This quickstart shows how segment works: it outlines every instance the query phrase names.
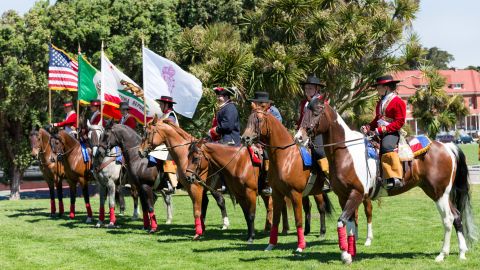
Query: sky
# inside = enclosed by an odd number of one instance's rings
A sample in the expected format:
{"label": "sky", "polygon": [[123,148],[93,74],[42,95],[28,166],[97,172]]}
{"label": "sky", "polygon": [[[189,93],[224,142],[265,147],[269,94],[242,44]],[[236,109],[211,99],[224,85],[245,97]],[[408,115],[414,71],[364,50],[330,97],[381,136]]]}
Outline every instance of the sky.
{"label": "sky", "polygon": [[[417,14],[417,18],[413,23],[413,31],[419,35],[422,44],[426,47],[437,47],[448,52],[454,56],[455,60],[450,63],[450,66],[458,68],[464,68],[470,65],[476,66],[480,66],[480,0],[420,0],[420,10]],[[28,9],[32,7],[35,0],[0,0],[0,14],[9,9],[13,9],[21,13],[25,13]],[[56,0],[50,0],[52,4]]]}

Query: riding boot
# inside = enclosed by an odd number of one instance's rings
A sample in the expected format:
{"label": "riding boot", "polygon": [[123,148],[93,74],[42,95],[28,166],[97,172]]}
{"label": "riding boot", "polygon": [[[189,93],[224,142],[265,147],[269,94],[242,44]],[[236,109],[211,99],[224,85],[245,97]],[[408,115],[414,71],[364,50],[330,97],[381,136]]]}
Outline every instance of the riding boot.
{"label": "riding boot", "polygon": [[401,161],[400,160],[397,152],[391,152],[383,154],[381,157],[382,171],[383,186],[384,184],[385,189],[389,190],[403,188],[404,184],[402,180],[403,176]]}
{"label": "riding boot", "polygon": [[268,176],[269,164],[269,160],[265,159],[264,160],[264,165],[263,169],[265,173],[264,172],[265,178],[264,187],[262,190],[262,194],[265,196],[271,196],[272,192],[272,188],[270,186],[268,182]]}
{"label": "riding boot", "polygon": [[317,163],[324,174],[325,176],[325,180],[324,184],[323,191],[330,191],[330,183],[329,178],[330,180],[329,165],[327,157],[317,160]]}

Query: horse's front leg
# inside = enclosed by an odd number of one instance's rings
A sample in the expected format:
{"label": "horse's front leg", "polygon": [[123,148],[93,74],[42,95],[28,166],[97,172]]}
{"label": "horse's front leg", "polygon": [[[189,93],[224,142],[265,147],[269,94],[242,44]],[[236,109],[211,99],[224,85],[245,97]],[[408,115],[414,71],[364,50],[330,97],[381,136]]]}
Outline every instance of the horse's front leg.
{"label": "horse's front leg", "polygon": [[352,258],[356,256],[355,229],[354,215],[356,210],[363,200],[363,194],[357,190],[352,190],[347,198],[339,198],[343,211],[338,221],[337,228],[338,237],[339,241],[339,245],[341,252],[341,258],[343,262],[347,264],[351,264]]}
{"label": "horse's front leg", "polygon": [[327,207],[328,207],[326,202],[327,200],[323,197],[328,195],[325,193],[321,192],[323,193],[314,196],[317,208],[320,214],[320,232],[319,237],[323,239],[324,237],[325,239],[326,229],[326,223],[325,219],[327,211]]}
{"label": "horse's front leg", "polygon": [[76,194],[76,185],[77,181],[70,180],[69,182],[70,196],[70,208],[69,217],[70,219],[74,219],[75,217],[75,212]]}
{"label": "horse's front leg", "polygon": [[109,207],[109,222],[110,220],[108,227],[111,228],[115,227],[116,222],[115,209],[115,202],[116,186],[113,178],[109,176],[107,184],[108,189]]}
{"label": "horse's front leg", "polygon": [[222,219],[223,224],[221,229],[224,230],[228,229],[228,228],[230,225],[229,219],[227,213],[224,196],[221,193],[217,192],[211,192],[212,195],[216,201],[218,206],[219,207],[221,211]]}
{"label": "horse's front leg", "polygon": [[[100,181],[98,181],[99,195],[100,199],[99,206],[99,218],[97,222],[96,227],[99,228],[104,224],[105,216],[105,209],[104,204],[105,206],[106,188],[105,183],[103,183]],[[100,175],[97,179],[101,179]]]}
{"label": "horse's front leg", "polygon": [[171,224],[173,219],[173,210],[172,195],[168,194],[166,194],[163,192],[162,191],[162,195],[165,205],[166,203],[167,211],[167,218],[165,224]]}
{"label": "horse's front leg", "polygon": [[197,184],[191,184],[189,190],[193,206],[194,223],[195,229],[195,234],[192,240],[196,240],[200,239],[201,235],[203,234],[202,221],[202,211],[204,191],[203,187]]}
{"label": "horse's front leg", "polygon": [[131,183],[130,192],[133,199],[134,206],[134,210],[132,216],[132,220],[134,220],[138,219],[139,215],[138,203],[139,199],[139,194],[137,189],[135,185]]}
{"label": "horse's front leg", "polygon": [[273,202],[273,217],[272,226],[270,232],[269,244],[268,245],[265,250],[265,251],[269,251],[273,249],[277,244],[278,240],[278,228],[280,221],[281,216],[282,214],[282,210],[285,206],[284,195],[283,195],[273,187],[272,188],[272,197],[271,195]]}
{"label": "horse's front leg", "polygon": [[80,182],[82,185],[82,191],[84,198],[85,205],[87,213],[87,216],[86,223],[91,223],[93,219],[93,215],[90,203],[89,192],[87,179],[81,177]]}
{"label": "horse's front leg", "polygon": [[158,227],[155,213],[154,204],[154,197],[152,187],[146,184],[142,184],[142,189],[146,196],[146,200],[148,212],[148,216],[150,223],[150,229],[149,233],[155,233]]}
{"label": "horse's front leg", "polygon": [[444,237],[442,250],[435,260],[438,262],[443,261],[445,257],[449,255],[450,249],[450,243],[452,227],[453,227],[454,216],[451,210],[450,202],[448,193],[445,193],[440,199],[435,202],[437,206],[438,212],[440,213],[444,228]]}
{"label": "horse's front leg", "polygon": [[55,217],[56,213],[56,209],[55,194],[55,190],[54,183],[53,179],[49,179],[47,180],[46,181],[49,189],[50,201],[50,217],[53,218]]}
{"label": "horse's front leg", "polygon": [[304,235],[308,235],[310,232],[311,226],[310,228],[311,222],[311,204],[309,199],[308,196],[306,196],[302,198],[303,209],[305,213],[305,224]]}
{"label": "horse's front leg", "polygon": [[56,187],[57,195],[59,203],[59,210],[58,215],[59,217],[63,215],[64,213],[63,195],[63,189],[62,182],[63,182],[61,178],[60,177],[56,183]]}
{"label": "horse's front leg", "polygon": [[295,223],[297,231],[297,248],[295,252],[301,252],[306,248],[306,244],[304,236],[302,214],[302,207],[303,203],[302,202],[303,200],[302,193],[297,192],[293,190],[292,190],[290,194],[290,198],[292,201],[293,210],[294,210]]}
{"label": "horse's front leg", "polygon": [[265,221],[264,232],[266,232],[270,231],[272,224],[273,206],[272,200],[270,196],[261,195],[262,200],[263,200],[266,211],[266,217]]}

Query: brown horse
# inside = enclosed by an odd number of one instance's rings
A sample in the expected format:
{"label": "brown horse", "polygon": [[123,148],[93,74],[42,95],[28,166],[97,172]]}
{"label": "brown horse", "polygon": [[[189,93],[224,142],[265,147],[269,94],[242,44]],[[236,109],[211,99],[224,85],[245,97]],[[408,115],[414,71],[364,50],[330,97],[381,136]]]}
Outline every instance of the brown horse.
{"label": "brown horse", "polygon": [[88,162],[85,162],[82,155],[82,150],[79,141],[64,130],[60,130],[57,134],[52,135],[50,142],[52,147],[52,151],[56,157],[57,161],[62,163],[68,180],[69,180],[71,205],[70,206],[70,218],[74,218],[75,214],[76,185],[80,182],[87,212],[87,216],[86,223],[92,223],[92,212],[90,202],[88,187],[88,181],[94,181],[93,176],[90,171],[92,162],[91,157]]}
{"label": "brown horse", "polygon": [[[194,142],[195,138],[179,127],[168,121],[163,121],[159,120],[155,117],[152,121],[147,124],[146,133],[139,148],[139,152],[141,156],[145,157],[159,145],[165,144],[171,156],[177,165],[177,174],[182,185],[187,191],[193,203],[193,211],[195,223],[195,232],[194,239],[198,239],[203,233],[205,226],[204,221],[208,204],[208,198],[206,194],[207,190],[198,183],[191,184],[185,180],[185,173],[188,162],[188,152],[189,146]],[[224,227],[229,223],[228,218],[226,214],[223,196],[216,192],[212,192],[222,212]]]}
{"label": "brown horse", "polygon": [[[190,182],[197,182],[201,181],[205,182],[209,178],[215,177],[218,173],[223,176],[230,191],[235,197],[242,208],[248,229],[248,242],[252,242],[255,234],[254,225],[256,206],[256,201],[260,168],[253,165],[248,149],[243,146],[237,147],[216,143],[209,143],[202,140],[192,145],[191,144],[186,175]],[[322,216],[322,221],[324,222],[326,209],[329,214],[331,210],[328,198],[326,204],[321,193],[316,198],[317,202],[317,206],[323,206],[319,210]],[[283,199],[278,202],[273,202],[274,208],[276,203],[280,203],[283,208]]]}
{"label": "brown horse", "polygon": [[[270,250],[274,248],[277,243],[278,235],[278,227],[282,201],[285,196],[291,199],[294,211],[298,243],[296,252],[302,252],[306,247],[302,225],[302,201],[303,195],[310,173],[310,168],[305,167],[299,150],[295,144],[292,137],[286,128],[272,115],[261,110],[254,110],[249,118],[247,126],[242,137],[242,140],[249,143],[259,140],[265,147],[270,158],[270,177],[269,181],[273,191],[272,195],[274,208],[273,217],[273,224],[270,236],[270,240],[266,250]],[[312,195],[321,194],[324,182],[324,178],[319,174],[315,183],[308,195]]]}
{"label": "brown horse", "polygon": [[29,137],[30,143],[32,149],[31,154],[34,158],[38,159],[40,164],[40,169],[48,186],[50,195],[50,216],[54,217],[56,213],[55,193],[54,188],[56,186],[59,205],[59,216],[63,216],[64,212],[63,196],[62,181],[65,177],[63,164],[52,161],[53,155],[49,141],[51,136],[45,129],[41,128],[37,131],[35,130],[31,132]]}
{"label": "brown horse", "polygon": [[[315,98],[311,105],[312,110],[302,125],[302,132],[304,136],[308,133],[312,136],[316,134],[322,134],[324,138],[324,143],[329,146],[325,148],[330,165],[332,190],[337,194],[343,211],[338,221],[338,236],[342,260],[346,263],[351,263],[352,259],[356,252],[355,238],[352,234],[352,220],[355,210],[365,197],[369,196],[376,187],[377,161],[367,158],[364,137],[361,133],[353,131],[348,127],[338,113],[333,110],[331,106]],[[476,231],[471,209],[467,166],[464,153],[455,145],[442,143],[434,141],[427,152],[414,160],[406,171],[404,179],[406,185],[401,189],[387,192],[383,189],[381,195],[392,196],[403,193],[414,187],[418,186],[435,202],[444,226],[444,238],[442,250],[435,260],[440,262],[449,254],[452,223],[456,230],[459,243],[459,259],[466,259],[465,254],[468,249],[467,244],[477,240]]]}

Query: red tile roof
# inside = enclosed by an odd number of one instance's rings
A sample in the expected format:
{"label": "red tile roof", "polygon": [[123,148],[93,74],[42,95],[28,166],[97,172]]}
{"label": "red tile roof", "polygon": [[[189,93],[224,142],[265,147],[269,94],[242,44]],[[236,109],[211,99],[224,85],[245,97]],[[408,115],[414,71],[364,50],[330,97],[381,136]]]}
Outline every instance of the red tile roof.
{"label": "red tile roof", "polygon": [[[440,70],[439,73],[447,79],[445,89],[449,94],[480,94],[480,73],[474,70]],[[403,80],[399,84],[397,89],[400,96],[409,96],[414,94],[416,90],[415,88],[420,85],[424,85],[428,83],[426,79],[423,76],[422,72],[418,70],[414,70],[410,71],[403,71],[393,74],[394,79]],[[447,87],[451,84],[457,84],[455,83],[463,84],[462,89],[454,89]]]}

